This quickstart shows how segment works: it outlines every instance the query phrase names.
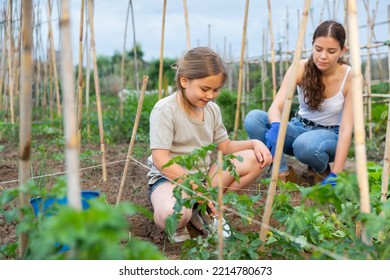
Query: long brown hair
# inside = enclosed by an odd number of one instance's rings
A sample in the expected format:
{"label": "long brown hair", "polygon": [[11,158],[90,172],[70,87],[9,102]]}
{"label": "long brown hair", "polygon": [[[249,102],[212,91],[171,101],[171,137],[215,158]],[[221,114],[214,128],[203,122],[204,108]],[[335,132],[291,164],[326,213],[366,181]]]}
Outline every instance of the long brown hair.
{"label": "long brown hair", "polygon": [[[305,69],[303,75],[300,85],[303,90],[305,102],[311,111],[322,111],[321,105],[325,98],[324,94],[325,86],[322,81],[321,77],[322,73],[316,66],[313,60],[313,55],[311,55],[305,65]],[[339,42],[341,49],[343,49],[345,45],[346,35],[344,27],[339,23],[333,20],[329,20],[322,23],[317,27],[313,35],[312,44],[313,45],[317,37],[331,37]],[[343,64],[345,63],[342,58],[339,58],[338,63]]]}
{"label": "long brown hair", "polygon": [[205,78],[211,76],[221,74],[223,75],[222,85],[226,82],[227,78],[227,73],[224,65],[222,60],[219,55],[208,47],[195,47],[197,48],[190,49],[182,58],[178,60],[177,64],[172,66],[176,71],[176,77],[175,75],[176,86],[183,98],[185,110],[189,115],[193,106],[189,101],[185,93],[185,88],[181,87],[180,78],[183,77],[187,78],[188,80],[199,79]]}

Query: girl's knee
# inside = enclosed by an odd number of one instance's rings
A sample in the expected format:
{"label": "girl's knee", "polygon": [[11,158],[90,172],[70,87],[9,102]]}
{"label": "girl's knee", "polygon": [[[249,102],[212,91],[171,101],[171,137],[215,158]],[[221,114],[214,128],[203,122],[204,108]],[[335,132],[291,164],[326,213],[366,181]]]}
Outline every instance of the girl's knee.
{"label": "girl's knee", "polygon": [[239,175],[243,175],[251,173],[257,175],[259,175],[262,171],[259,164],[260,164],[258,160],[253,151],[254,150],[244,150],[240,156],[243,158],[242,166],[239,171],[239,173],[244,173]]}
{"label": "girl's knee", "polygon": [[[164,230],[165,230],[165,227],[166,219],[174,213],[173,207],[169,207],[167,206],[165,207],[159,207],[159,209],[155,209],[154,214],[154,220],[156,225],[160,228]],[[181,213],[182,214],[178,222],[178,228],[182,228],[190,221],[192,214],[192,209],[190,209],[183,207]]]}

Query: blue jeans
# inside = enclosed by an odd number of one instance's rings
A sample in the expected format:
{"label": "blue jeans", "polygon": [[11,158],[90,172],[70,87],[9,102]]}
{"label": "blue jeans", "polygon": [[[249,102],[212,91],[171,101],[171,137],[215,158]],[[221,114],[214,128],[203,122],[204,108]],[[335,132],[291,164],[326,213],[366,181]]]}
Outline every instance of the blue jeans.
{"label": "blue jeans", "polygon": [[[316,127],[304,124],[294,117],[288,123],[281,162],[279,173],[289,170],[284,154],[290,155],[295,157],[301,162],[311,167],[316,172],[321,173],[325,171],[329,163],[334,161],[338,137],[339,127],[328,128]],[[250,139],[257,139],[265,143],[265,134],[270,128],[270,126],[267,113],[261,110],[252,110],[245,116],[244,125]]]}

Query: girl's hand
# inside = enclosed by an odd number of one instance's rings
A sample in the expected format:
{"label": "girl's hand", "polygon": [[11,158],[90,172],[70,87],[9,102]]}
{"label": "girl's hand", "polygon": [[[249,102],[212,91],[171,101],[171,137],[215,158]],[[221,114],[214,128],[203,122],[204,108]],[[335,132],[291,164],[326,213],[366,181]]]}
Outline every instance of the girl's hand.
{"label": "girl's hand", "polygon": [[265,144],[258,140],[252,140],[253,142],[253,148],[255,155],[259,162],[260,166],[260,168],[263,168],[270,165],[272,162],[272,156],[269,150]]}

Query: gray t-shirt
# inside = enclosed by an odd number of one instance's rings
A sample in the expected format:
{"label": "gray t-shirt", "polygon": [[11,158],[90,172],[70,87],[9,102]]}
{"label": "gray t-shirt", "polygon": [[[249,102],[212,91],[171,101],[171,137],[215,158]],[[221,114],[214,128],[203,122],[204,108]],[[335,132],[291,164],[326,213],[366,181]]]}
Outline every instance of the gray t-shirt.
{"label": "gray t-shirt", "polygon": [[[193,150],[212,143],[218,144],[228,139],[228,135],[225,127],[222,122],[222,118],[219,106],[213,102],[209,102],[204,108],[204,121],[200,122],[192,119],[186,115],[179,105],[176,98],[177,93],[173,94],[158,101],[155,105],[150,115],[150,149],[160,149],[169,150],[172,158],[179,155],[185,155],[191,153]],[[151,169],[148,175],[149,185],[153,184],[164,175],[154,166],[152,156],[148,157],[148,164]],[[206,166],[201,167],[204,173],[208,170],[210,163],[210,155],[208,155],[206,161]],[[195,172],[195,170],[188,170],[189,173]]]}

